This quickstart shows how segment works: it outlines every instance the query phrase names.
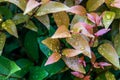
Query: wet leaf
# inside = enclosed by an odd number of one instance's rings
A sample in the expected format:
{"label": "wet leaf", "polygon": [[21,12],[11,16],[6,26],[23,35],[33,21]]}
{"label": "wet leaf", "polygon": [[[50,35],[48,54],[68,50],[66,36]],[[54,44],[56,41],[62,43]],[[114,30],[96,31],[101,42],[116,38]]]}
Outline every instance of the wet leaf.
{"label": "wet leaf", "polygon": [[77,57],[70,57],[72,58],[63,57],[63,59],[66,65],[71,69],[78,72],[85,74],[86,73],[82,65],[78,62],[79,58]]}
{"label": "wet leaf", "polygon": [[65,49],[62,51],[62,55],[65,55],[67,57],[73,57],[78,55],[82,53],[84,51],[80,50],[82,51],[79,50],[71,49]]}
{"label": "wet leaf", "polygon": [[[62,25],[66,26],[68,29],[69,25],[69,20],[70,22],[69,17],[66,12],[57,12],[59,13],[54,13],[53,16],[56,23],[58,27]],[[64,15],[64,19],[63,17]]]}
{"label": "wet leaf", "polygon": [[11,20],[6,20],[6,21],[2,23],[2,28],[4,29],[9,33],[17,38],[18,38],[18,35],[15,23]]}
{"label": "wet leaf", "polygon": [[75,5],[77,6],[72,6],[71,8],[66,11],[69,12],[82,16],[86,15],[86,9],[84,7],[80,5]]}
{"label": "wet leaf", "polygon": [[33,0],[28,0],[24,13],[24,15],[28,13],[34,9],[34,8],[38,7],[41,3],[37,2],[39,1]]}
{"label": "wet leaf", "polygon": [[104,0],[88,0],[87,2],[87,6],[86,6],[88,11],[94,11],[99,7],[106,1]]}
{"label": "wet leaf", "polygon": [[74,5],[74,0],[65,0],[65,2],[64,3],[68,6],[70,7]]}
{"label": "wet leaf", "polygon": [[98,49],[98,52],[109,61],[115,66],[118,68],[120,68],[118,55],[117,54],[115,50],[112,45],[108,43],[103,43],[105,44],[100,45]]}
{"label": "wet leaf", "polygon": [[60,47],[60,43],[58,39],[47,38],[41,42],[44,44],[50,49],[54,52],[59,52]]}
{"label": "wet leaf", "polygon": [[38,29],[34,23],[30,20],[26,23],[25,28],[26,28],[36,32],[38,31]]}
{"label": "wet leaf", "polygon": [[1,54],[5,44],[6,39],[6,35],[4,33],[0,33],[0,56]]}
{"label": "wet leaf", "polygon": [[20,14],[16,14],[13,18],[12,20],[13,20],[16,25],[23,23],[28,21],[29,17],[28,15],[23,15],[23,13],[18,13]]}
{"label": "wet leaf", "polygon": [[71,74],[79,78],[84,78],[84,75],[78,72],[71,72]]}
{"label": "wet leaf", "polygon": [[117,34],[114,39],[114,45],[118,55],[120,56],[120,34]]}
{"label": "wet leaf", "polygon": [[64,38],[71,37],[71,35],[69,31],[66,27],[66,26],[63,25],[59,27],[58,28],[52,37],[53,38]]}
{"label": "wet leaf", "polygon": [[120,8],[120,1],[118,0],[114,0],[111,4],[112,7]]}
{"label": "wet leaf", "polygon": [[91,52],[90,47],[88,41],[82,36],[84,35],[78,34],[73,34],[72,37],[68,38],[66,38],[66,40],[71,46],[77,50],[83,51],[83,54],[89,57],[90,59],[91,57]]}
{"label": "wet leaf", "polygon": [[58,2],[51,1],[47,3],[42,5],[38,10],[36,14],[37,16],[41,16],[46,14],[60,12],[61,11],[65,11],[69,9],[70,8],[65,5],[59,2]]}
{"label": "wet leaf", "polygon": [[56,53],[52,53],[52,54],[48,59],[45,64],[46,65],[44,66],[49,65],[58,61],[59,59],[60,61],[61,55],[60,54],[55,52]]}
{"label": "wet leaf", "polygon": [[107,30],[113,21],[115,17],[115,13],[110,11],[105,11],[103,14],[103,20],[102,20],[104,25]]}
{"label": "wet leaf", "polygon": [[50,21],[48,15],[45,15],[41,16],[35,16],[42,24],[46,26],[49,31],[50,27]]}

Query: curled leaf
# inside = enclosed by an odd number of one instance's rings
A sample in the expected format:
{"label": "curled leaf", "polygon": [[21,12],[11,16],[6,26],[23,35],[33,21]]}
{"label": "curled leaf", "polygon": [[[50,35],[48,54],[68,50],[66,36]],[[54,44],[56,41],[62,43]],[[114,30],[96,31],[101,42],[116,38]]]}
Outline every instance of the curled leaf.
{"label": "curled leaf", "polygon": [[59,27],[58,28],[52,37],[53,38],[64,38],[71,37],[71,35],[69,31],[66,27],[66,26],[63,25]]}
{"label": "curled leaf", "polygon": [[71,8],[66,11],[69,12],[80,15],[81,16],[87,15],[86,14],[86,10],[83,6],[77,5],[76,6],[72,6]]}
{"label": "curled leaf", "polygon": [[47,38],[41,42],[44,44],[50,49],[54,52],[59,52],[60,47],[60,43],[58,39]]}
{"label": "curled leaf", "polygon": [[98,49],[98,52],[109,61],[115,66],[118,68],[120,68],[119,62],[119,58],[115,50],[112,45],[108,43],[103,43],[105,44],[100,45]]}
{"label": "curled leaf", "polygon": [[46,15],[44,14],[54,13],[62,11],[65,11],[69,9],[70,8],[65,5],[59,2],[51,1],[50,1],[47,3],[42,5],[38,10],[36,15],[39,16]]}
{"label": "curled leaf", "polygon": [[78,57],[74,57],[66,58],[68,57],[64,57],[62,58],[68,67],[73,70],[84,74],[86,73],[82,65],[78,62],[79,58]]}
{"label": "curled leaf", "polygon": [[73,34],[72,37],[68,38],[66,38],[66,40],[71,46],[77,50],[83,51],[83,54],[89,57],[90,59],[91,57],[91,52],[89,44],[87,40],[80,34]]}
{"label": "curled leaf", "polygon": [[[69,23],[69,17],[66,12],[56,12],[58,13],[54,13],[53,16],[56,23],[58,27],[62,25],[65,25],[68,29]],[[63,16],[64,16],[64,17],[63,18]]]}
{"label": "curled leaf", "polygon": [[59,60],[60,60],[61,56],[60,54],[55,52],[56,53],[52,53],[52,54],[48,59],[45,64],[45,66],[56,62]]}
{"label": "curled leaf", "polygon": [[62,51],[62,55],[65,55],[67,57],[73,57],[78,55],[83,52],[83,51],[72,49],[65,49]]}
{"label": "curled leaf", "polygon": [[9,33],[17,38],[18,38],[18,35],[15,23],[11,20],[6,20],[6,21],[2,23],[2,28],[4,29]]}
{"label": "curled leaf", "polygon": [[84,78],[84,75],[79,72],[71,72],[71,74],[79,78]]}
{"label": "curled leaf", "polygon": [[42,3],[40,3],[35,0],[28,0],[24,13],[25,14],[27,14],[28,13],[41,4]]}

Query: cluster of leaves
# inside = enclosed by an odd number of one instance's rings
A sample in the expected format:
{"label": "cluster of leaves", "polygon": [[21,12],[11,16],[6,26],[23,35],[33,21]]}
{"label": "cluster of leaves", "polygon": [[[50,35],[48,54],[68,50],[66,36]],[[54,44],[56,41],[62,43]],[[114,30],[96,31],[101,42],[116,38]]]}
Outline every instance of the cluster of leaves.
{"label": "cluster of leaves", "polygon": [[120,70],[119,72],[120,66],[119,62],[120,50],[120,32],[119,34],[120,28],[119,22],[120,14],[120,0],[53,0],[55,1],[49,0],[0,0],[0,58],[0,80],[19,80],[23,79],[28,80],[59,80],[63,79],[66,80],[115,80],[119,78]]}

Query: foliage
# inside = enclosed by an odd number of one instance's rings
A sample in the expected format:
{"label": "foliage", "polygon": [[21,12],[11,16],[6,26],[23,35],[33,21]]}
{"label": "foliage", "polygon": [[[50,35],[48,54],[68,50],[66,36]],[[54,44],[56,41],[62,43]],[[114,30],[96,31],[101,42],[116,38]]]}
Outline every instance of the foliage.
{"label": "foliage", "polygon": [[63,80],[61,79],[68,80],[118,80],[119,78],[120,70],[119,72],[120,66],[119,60],[120,54],[120,32],[119,34],[120,28],[120,0],[0,0],[0,58],[0,80]]}

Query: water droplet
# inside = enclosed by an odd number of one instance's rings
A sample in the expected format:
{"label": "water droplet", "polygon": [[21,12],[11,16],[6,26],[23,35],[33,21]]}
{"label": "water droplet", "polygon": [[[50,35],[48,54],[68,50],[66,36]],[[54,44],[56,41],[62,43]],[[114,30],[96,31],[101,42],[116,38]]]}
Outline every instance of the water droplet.
{"label": "water droplet", "polygon": [[106,14],[106,17],[108,20],[112,18],[112,16],[110,14]]}
{"label": "water droplet", "polygon": [[83,47],[81,47],[80,50],[85,50],[85,48]]}

